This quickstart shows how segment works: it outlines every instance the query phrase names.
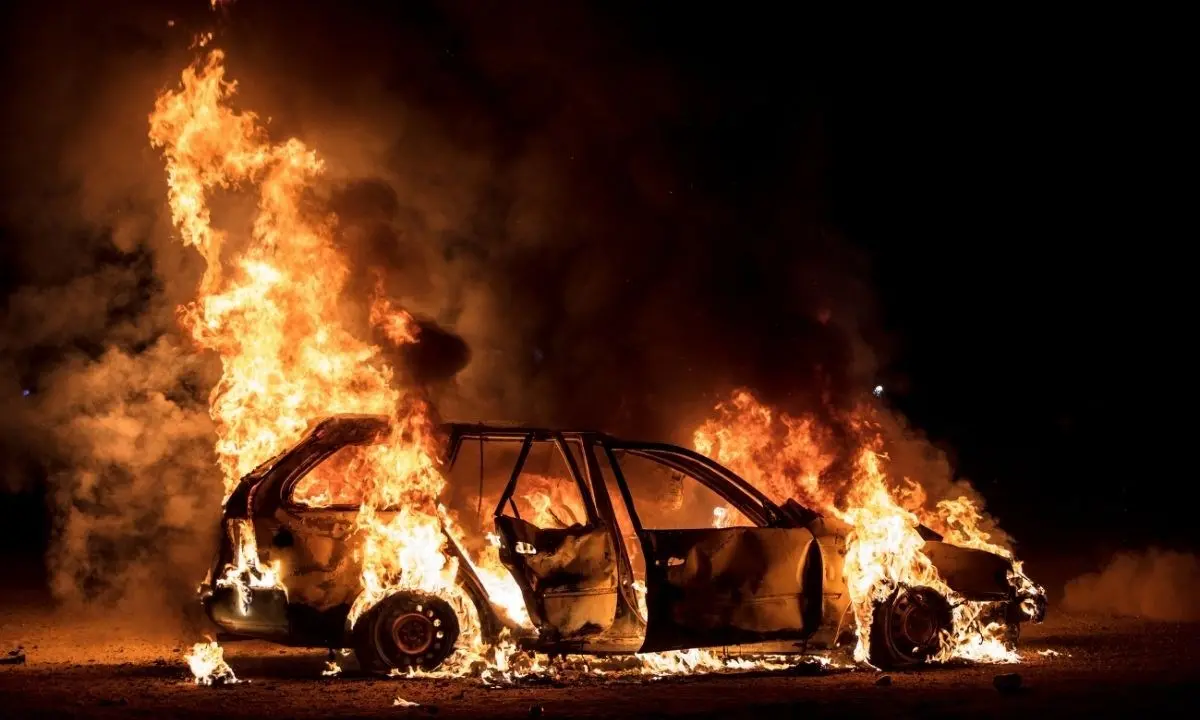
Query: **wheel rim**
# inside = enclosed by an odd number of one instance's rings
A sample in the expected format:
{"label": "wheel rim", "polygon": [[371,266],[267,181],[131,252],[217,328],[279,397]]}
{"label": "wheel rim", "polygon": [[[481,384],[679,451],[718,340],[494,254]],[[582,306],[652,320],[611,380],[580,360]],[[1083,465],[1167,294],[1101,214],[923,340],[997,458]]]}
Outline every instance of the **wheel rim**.
{"label": "wheel rim", "polygon": [[930,608],[923,603],[909,599],[898,604],[896,611],[897,619],[895,626],[898,630],[899,639],[913,647],[921,648],[926,646],[936,639],[937,629],[937,623]]}
{"label": "wheel rim", "polygon": [[373,611],[369,626],[371,653],[383,666],[403,670],[418,667],[428,670],[434,669],[452,652],[458,636],[458,624],[456,616],[448,604],[438,598],[405,593],[385,600]]}
{"label": "wheel rim", "polygon": [[891,609],[888,626],[890,643],[897,653],[915,660],[922,660],[934,654],[939,650],[941,642],[940,632],[950,623],[948,609],[941,597],[929,591],[908,591],[895,601]]}
{"label": "wheel rim", "polygon": [[436,630],[432,621],[423,614],[409,613],[396,618],[392,625],[391,632],[393,641],[398,648],[409,655],[417,655],[426,651],[433,642]]}

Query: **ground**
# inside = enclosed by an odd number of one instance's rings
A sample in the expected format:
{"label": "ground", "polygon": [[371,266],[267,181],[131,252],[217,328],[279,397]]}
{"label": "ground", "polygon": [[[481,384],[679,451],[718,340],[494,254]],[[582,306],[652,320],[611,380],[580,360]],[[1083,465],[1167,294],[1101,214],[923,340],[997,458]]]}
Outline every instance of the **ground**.
{"label": "ground", "polygon": [[[170,634],[136,630],[137,616],[100,622],[79,616],[64,620],[61,612],[24,608],[0,608],[0,658],[20,643],[26,655],[26,663],[0,665],[0,716],[97,717],[140,715],[146,717],[325,717],[329,716],[475,718],[709,717],[713,718],[918,716],[937,717],[1146,715],[1185,715],[1200,688],[1200,625],[1155,623],[1140,620],[1051,615],[1045,624],[1027,628],[1022,645],[1023,663],[1015,666],[962,666],[889,674],[890,684],[875,671],[842,669],[817,673],[733,674],[667,678],[591,678],[569,684],[545,682],[493,689],[475,679],[447,680],[374,679],[348,671],[337,677],[321,677],[327,657],[324,651],[284,649],[260,642],[227,643],[227,657],[243,683],[224,687],[195,686],[181,657],[183,647]],[[1005,693],[994,687],[997,674],[1019,672],[1021,689]],[[393,706],[396,697],[420,704],[414,707]]]}

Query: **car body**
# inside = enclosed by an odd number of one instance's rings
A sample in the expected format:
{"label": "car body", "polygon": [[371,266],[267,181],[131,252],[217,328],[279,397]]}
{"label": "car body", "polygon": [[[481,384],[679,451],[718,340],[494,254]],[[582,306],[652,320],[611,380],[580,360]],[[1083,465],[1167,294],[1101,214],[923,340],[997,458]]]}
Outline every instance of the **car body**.
{"label": "car body", "polygon": [[[832,646],[855,627],[844,571],[848,526],[788,501],[780,506],[725,467],[693,451],[668,444],[626,441],[598,432],[475,424],[445,425],[446,505],[471,540],[448,540],[448,552],[460,557],[459,581],[476,605],[485,640],[494,641],[506,630],[525,648],[552,653],[629,653],[716,646],[743,653],[800,653]],[[209,617],[225,632],[307,647],[355,647],[362,660],[374,643],[388,646],[364,664],[381,669],[411,665],[434,668],[451,650],[432,651],[414,625],[423,613],[458,627],[444,603],[409,597],[405,609],[376,613],[364,623],[376,631],[375,639],[358,637],[347,616],[361,588],[354,492],[320,490],[320,503],[296,496],[316,467],[335,466],[338,454],[381,441],[389,423],[384,417],[341,415],[315,422],[301,441],[243,478],[225,505],[221,546],[203,594]],[[1027,597],[1011,581],[1012,561],[996,554],[949,545],[924,527],[925,551],[946,583],[962,599],[985,602],[1012,625],[1043,617],[1045,596]],[[877,613],[882,645],[871,649],[874,664],[897,666],[924,660],[937,648],[937,632],[950,622],[947,600],[925,588],[905,588]],[[236,560],[235,534],[252,528],[262,562],[280,564],[285,589],[255,588],[247,599],[211,580]],[[494,602],[468,557],[493,529],[501,559],[521,590],[529,620],[519,623]],[[416,641],[404,643],[404,629],[417,633]]]}

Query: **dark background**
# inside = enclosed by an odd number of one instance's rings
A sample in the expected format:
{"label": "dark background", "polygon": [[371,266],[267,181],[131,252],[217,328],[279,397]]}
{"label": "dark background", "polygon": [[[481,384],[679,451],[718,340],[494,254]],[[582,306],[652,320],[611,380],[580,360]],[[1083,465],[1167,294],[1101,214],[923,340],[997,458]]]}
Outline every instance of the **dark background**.
{"label": "dark background", "polygon": [[[506,323],[505,370],[491,381],[539,400],[521,404],[492,388],[481,416],[601,426],[619,432],[673,437],[733,385],[749,385],[774,404],[801,410],[857,402],[879,381],[889,403],[909,417],[988,498],[990,509],[1030,557],[1074,556],[1081,570],[1122,547],[1193,547],[1191,377],[1185,232],[1178,216],[1195,163],[1178,47],[1164,25],[1139,27],[1127,18],[1020,16],[835,17],[744,3],[709,8],[673,3],[396,3],[378,9],[360,4],[241,0],[219,16],[219,38],[250,107],[269,106],[274,132],[296,132],[321,148],[320,117],[362,115],[366,133],[396,132],[383,164],[429,175],[428,188],[454,187],[462,156],[483,158],[489,168],[452,230],[435,238],[442,264],[490,291]],[[175,83],[190,33],[215,23],[205,2],[7,6],[4,11],[4,140],[2,288],[6,298],[5,389],[12,418],[61,358],[105,347],[105,325],[27,342],[10,299],[22,288],[57,287],[112,263],[128,268],[153,249],[114,254],[101,248],[114,227],[80,210],[76,221],[45,222],[35,207],[70,214],[95,179],[77,177],[89,162],[64,162],[59,146],[86,136],[96,107],[117,101],[101,91],[125,74],[147,74],[150,95],[124,97],[134,129],[152,107],[154,89]],[[38,479],[56,455],[28,425],[7,427],[8,493],[0,497],[1,521],[32,556],[45,546],[47,490]],[[350,225],[378,206],[408,208],[405,197],[371,200],[372,180],[343,187],[340,212]],[[438,175],[436,153],[415,164],[405,155],[424,132],[455,152]],[[154,168],[157,158],[143,145],[129,164]],[[456,331],[452,301],[438,321]],[[464,332],[475,363],[482,345]],[[424,235],[385,234],[384,244]]]}

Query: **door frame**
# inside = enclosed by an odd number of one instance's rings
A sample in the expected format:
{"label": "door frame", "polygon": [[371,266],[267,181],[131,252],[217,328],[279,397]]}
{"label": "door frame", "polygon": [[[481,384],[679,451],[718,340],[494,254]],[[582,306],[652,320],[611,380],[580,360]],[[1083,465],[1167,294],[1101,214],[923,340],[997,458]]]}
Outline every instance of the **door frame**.
{"label": "door frame", "polygon": [[[497,525],[496,530],[501,536],[505,535],[499,528],[500,518],[507,518],[504,513],[507,506],[512,511],[512,518],[522,523],[532,524],[521,517],[514,496],[535,441],[552,443],[562,459],[580,495],[586,520],[581,529],[588,532],[599,532],[607,536],[609,545],[616,555],[616,607],[612,623],[595,636],[563,640],[572,646],[583,648],[605,643],[614,633],[620,634],[624,609],[624,594],[621,587],[622,567],[625,556],[623,547],[618,548],[620,537],[614,534],[608,513],[597,511],[597,499],[568,444],[566,434],[560,431],[533,429],[488,431],[481,428],[476,434],[465,428],[455,437],[450,457],[456,460],[461,443],[478,438],[482,443],[519,441],[521,445],[508,479],[493,511],[493,522]],[[522,563],[519,550],[515,547],[501,553],[501,559],[522,591],[527,609],[531,617],[537,616],[537,608],[530,605],[546,599],[526,586],[525,578],[517,577],[525,571],[516,566]],[[570,442],[578,442],[582,457],[586,458],[586,442],[573,432]],[[560,639],[550,634],[540,638],[544,644],[558,644]],[[555,532],[555,528],[539,528],[540,532]]]}
{"label": "door frame", "polygon": [[[605,485],[606,481],[592,453],[594,445],[604,453],[631,523],[641,545],[646,562],[646,600],[648,615],[653,615],[654,602],[664,590],[660,585],[659,572],[650,567],[657,553],[648,533],[668,531],[649,531],[643,526],[622,468],[616,456],[616,450],[622,450],[666,466],[689,477],[715,493],[738,510],[759,529],[806,530],[795,524],[766,496],[740,477],[705,456],[678,446],[661,443],[646,443],[622,441],[596,433],[592,443],[586,443],[589,469],[596,487],[596,498],[610,499]],[[630,559],[616,524],[615,512],[610,503],[603,508],[611,521],[612,532],[619,548],[623,566],[631,567]],[[666,647],[646,647],[653,642],[650,616],[643,619],[645,631],[641,652],[670,649]],[[815,626],[797,633],[765,634],[761,640],[793,638],[799,640],[815,631]],[[692,647],[683,643],[671,647]]]}

